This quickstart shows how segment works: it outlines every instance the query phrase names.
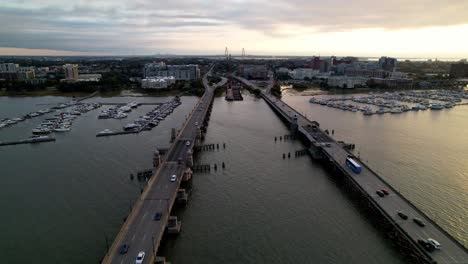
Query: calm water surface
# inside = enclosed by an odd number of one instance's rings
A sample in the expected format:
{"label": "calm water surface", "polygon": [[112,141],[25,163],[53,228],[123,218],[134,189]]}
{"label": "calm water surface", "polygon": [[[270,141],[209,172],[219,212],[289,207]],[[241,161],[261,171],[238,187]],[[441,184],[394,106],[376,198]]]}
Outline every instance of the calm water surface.
{"label": "calm water surface", "polygon": [[[174,263],[404,263],[402,259],[378,230],[374,228],[324,170],[307,156],[282,160],[281,154],[304,148],[298,141],[274,142],[273,137],[289,133],[265,102],[246,97],[244,102],[229,103],[220,98],[216,99],[205,143],[227,143],[227,149],[201,153],[197,158],[197,163],[226,163],[226,169],[194,176],[191,201],[185,209],[177,211],[183,222],[182,233],[177,239],[168,241],[161,251]],[[111,243],[131,205],[139,195],[141,184],[128,178],[130,173],[150,167],[154,147],[168,147],[171,127],[179,127],[196,102],[196,97],[183,97],[181,106],[155,129],[136,135],[96,138],[95,133],[106,128],[117,129],[150,110],[152,106],[141,106],[125,120],[97,120],[98,109],[76,118],[71,132],[57,135],[57,142],[38,145],[20,145],[0,148],[0,163],[1,171],[0,202],[4,213],[0,220],[2,238],[0,242],[0,258],[10,263],[25,263],[33,259],[39,263],[96,263],[106,250],[106,239]],[[468,106],[435,113],[425,112],[365,117],[361,114],[344,112],[308,103],[308,97],[286,96],[285,100],[322,124],[324,128],[335,129],[335,137],[356,143],[361,156],[404,194],[466,245],[468,191],[467,182],[468,133],[467,128]],[[0,117],[12,117],[45,107],[36,104],[64,102],[70,99],[60,97],[12,98],[0,97]],[[29,136],[40,119],[34,119],[0,131],[0,140],[21,139]],[[88,101],[128,102],[136,100],[142,102],[162,102],[172,98],[119,98],[94,98]]]}

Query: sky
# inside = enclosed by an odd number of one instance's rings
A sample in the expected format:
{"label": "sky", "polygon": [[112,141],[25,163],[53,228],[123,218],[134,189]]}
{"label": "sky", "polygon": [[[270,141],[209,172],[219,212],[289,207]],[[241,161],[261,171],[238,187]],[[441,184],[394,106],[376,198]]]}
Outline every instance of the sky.
{"label": "sky", "polygon": [[366,0],[233,0],[224,1],[220,0],[76,0],[72,1],[54,0],[0,0],[0,55],[144,55],[167,54],[192,55],[214,55],[223,54],[226,46],[232,55],[239,55],[244,47],[247,55],[268,55],[377,56],[381,55],[412,58],[468,58],[468,0],[396,0],[388,1]]}

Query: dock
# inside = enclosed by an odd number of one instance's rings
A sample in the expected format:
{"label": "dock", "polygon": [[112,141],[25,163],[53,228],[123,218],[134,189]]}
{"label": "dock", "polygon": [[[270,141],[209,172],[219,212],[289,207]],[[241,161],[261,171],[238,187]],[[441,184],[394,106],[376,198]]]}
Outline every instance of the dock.
{"label": "dock", "polygon": [[[292,131],[300,136],[303,143],[307,146],[309,153],[314,159],[323,164],[344,184],[344,188],[357,198],[358,205],[370,214],[379,228],[383,230],[409,259],[417,263],[468,263],[468,252],[465,247],[402,195],[379,175],[363,162],[322,130],[318,122],[309,120],[283,101],[266,92],[262,92],[261,96],[278,116],[289,126]],[[442,249],[429,252],[419,244],[417,240],[425,240],[432,237],[442,245]],[[361,174],[356,174],[344,163],[349,156],[359,163],[362,169]],[[377,195],[376,190],[387,189],[391,193],[383,198]],[[426,223],[423,228],[413,222],[414,217]],[[408,216],[407,220],[402,219],[397,213],[403,212]],[[236,77],[247,85],[254,85],[243,78]]]}
{"label": "dock", "polygon": [[35,144],[45,142],[52,142],[57,140],[54,138],[50,138],[50,137],[48,138],[36,139],[34,140],[30,138],[28,139],[12,141],[4,142],[0,142],[0,146],[16,145],[21,144]]}

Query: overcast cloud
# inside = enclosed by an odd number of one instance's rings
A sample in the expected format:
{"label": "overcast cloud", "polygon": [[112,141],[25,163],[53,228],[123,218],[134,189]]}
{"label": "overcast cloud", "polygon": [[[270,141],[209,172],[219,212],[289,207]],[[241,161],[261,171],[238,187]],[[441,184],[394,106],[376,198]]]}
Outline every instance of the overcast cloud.
{"label": "overcast cloud", "polygon": [[[67,1],[25,0],[21,1],[1,0],[0,8],[0,47],[6,47],[128,54],[150,54],[175,50],[181,53],[197,50],[208,53],[216,49],[221,50],[232,42],[234,46],[238,46],[243,34],[250,36],[257,34],[258,38],[276,41],[316,34],[327,34],[377,28],[383,30],[392,31],[468,24],[468,1],[464,0],[435,1],[431,0],[396,0],[392,1],[358,0],[329,0],[247,1],[241,0],[219,1],[210,0],[204,1],[173,0],[169,1],[139,0],[133,1],[111,0],[85,0]],[[207,44],[197,47],[192,46],[201,44],[205,40]]]}

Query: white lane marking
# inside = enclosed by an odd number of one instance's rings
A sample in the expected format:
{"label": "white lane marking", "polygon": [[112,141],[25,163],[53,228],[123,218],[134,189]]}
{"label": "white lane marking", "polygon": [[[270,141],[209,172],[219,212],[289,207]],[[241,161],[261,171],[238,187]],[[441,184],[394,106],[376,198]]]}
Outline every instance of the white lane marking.
{"label": "white lane marking", "polygon": [[132,241],[133,241],[136,235],[137,234],[134,234],[131,240]]}
{"label": "white lane marking", "polygon": [[123,258],[120,263],[122,264],[124,260]]}
{"label": "white lane marking", "polygon": [[144,240],[146,236],[146,232],[143,236],[142,240],[144,241]]}
{"label": "white lane marking", "polygon": [[147,215],[147,211],[146,211],[143,216],[142,218],[143,218]]}

